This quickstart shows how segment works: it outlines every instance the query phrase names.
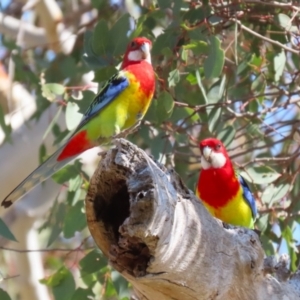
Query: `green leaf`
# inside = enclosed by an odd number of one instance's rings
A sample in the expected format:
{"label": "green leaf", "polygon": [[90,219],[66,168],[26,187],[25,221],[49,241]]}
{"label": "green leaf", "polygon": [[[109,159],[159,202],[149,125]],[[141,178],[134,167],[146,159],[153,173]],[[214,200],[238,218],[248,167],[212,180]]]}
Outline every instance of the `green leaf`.
{"label": "green leaf", "polygon": [[186,50],[192,50],[195,55],[206,54],[210,53],[209,52],[209,48],[207,42],[203,41],[193,41],[189,44],[185,45],[183,45],[183,49]]}
{"label": "green leaf", "polygon": [[79,112],[79,106],[74,102],[70,102],[70,100],[67,104],[66,111],[66,116],[65,114],[66,120],[66,124],[69,131],[76,129],[82,119],[83,115],[80,113]]}
{"label": "green leaf", "polygon": [[81,167],[82,164],[78,161],[80,160],[76,160],[73,165],[67,165],[53,175],[52,174],[52,179],[59,184],[62,184],[71,179],[74,178],[80,173]]}
{"label": "green leaf", "polygon": [[90,274],[96,272],[100,270],[104,267],[107,266],[107,261],[105,257],[104,257],[102,253],[95,249],[90,252],[83,258],[81,260],[79,263],[81,269],[81,273],[84,274]]}
{"label": "green leaf", "polygon": [[75,234],[76,231],[80,232],[81,231],[87,226],[86,219],[84,211],[84,201],[80,200],[82,201],[79,201],[73,206],[71,208],[66,214],[64,222],[64,226],[63,230],[65,239],[66,238],[72,238]]}
{"label": "green leaf", "polygon": [[76,101],[76,102],[79,107],[79,113],[84,114],[85,114],[89,106],[92,102],[94,99],[96,95],[91,91],[83,91],[83,99],[79,100],[81,101]]}
{"label": "green leaf", "polygon": [[56,239],[60,234],[62,231],[66,209],[66,204],[64,203],[60,203],[56,200],[54,203],[49,216],[47,220],[42,226],[40,229],[40,231],[44,229],[50,229],[50,235],[48,240],[47,247],[51,245]]}
{"label": "green leaf", "polygon": [[169,87],[176,86],[176,84],[180,81],[180,77],[179,70],[177,69],[175,69],[169,73],[168,79]]}
{"label": "green leaf", "polygon": [[112,66],[108,66],[103,68],[102,68],[96,71],[95,72],[94,78],[93,81],[96,82],[100,83],[100,82],[109,80],[113,75],[117,73],[117,71],[116,67]]}
{"label": "green leaf", "polygon": [[95,297],[94,293],[93,293],[92,289],[89,289],[77,288],[71,299],[72,300],[76,300],[91,299]]}
{"label": "green leaf", "polygon": [[61,267],[58,271],[46,279],[44,279],[40,280],[40,282],[50,287],[52,287],[52,290],[55,300],[70,300],[73,295],[75,291],[75,281],[72,274],[67,268],[63,267]]}
{"label": "green leaf", "polygon": [[263,203],[268,204],[268,206],[272,206],[274,203],[279,201],[285,196],[286,196],[291,186],[289,183],[284,183],[286,184],[281,184],[277,186],[274,186],[274,184],[269,185],[264,191],[261,198]]}
{"label": "green leaf", "polygon": [[111,278],[114,286],[117,292],[120,299],[122,299],[126,297],[129,299],[130,297],[130,291],[128,287],[128,282],[126,279],[122,277],[120,273],[116,271],[112,271],[111,274]]}
{"label": "green leaf", "polygon": [[75,177],[70,179],[69,182],[69,189],[67,190],[71,191],[69,192],[76,191],[81,188],[82,183],[83,181],[81,176],[80,174]]}
{"label": "green leaf", "polygon": [[235,128],[231,125],[230,125],[226,127],[219,132],[218,131],[217,138],[222,141],[226,148],[227,147],[231,144],[235,136],[236,132]]}
{"label": "green leaf", "polygon": [[130,30],[130,15],[128,14],[123,14],[121,18],[114,24],[110,31],[109,36],[113,43],[114,48],[113,50],[113,54],[116,55],[120,55],[124,54],[127,45],[129,41],[128,37],[128,33]]}
{"label": "green leaf", "polygon": [[297,31],[297,26],[293,26],[292,23],[291,19],[288,15],[280,13],[274,15],[274,20],[279,26],[283,28],[287,31]]}
{"label": "green leaf", "polygon": [[286,241],[288,248],[290,259],[291,268],[294,272],[297,268],[296,263],[298,250],[296,245],[295,243],[295,239],[293,235],[293,231],[291,227],[285,225],[283,229],[282,230],[282,236]]}
{"label": "green leaf", "polygon": [[117,298],[117,292],[111,280],[109,280],[106,282],[105,291],[105,295],[106,299],[112,299],[110,298],[114,299]]}
{"label": "green leaf", "polygon": [[47,157],[46,152],[46,148],[45,144],[41,144],[40,148],[39,149],[39,164],[41,164],[45,161]]}
{"label": "green leaf", "polygon": [[17,241],[14,235],[13,234],[1,218],[0,219],[0,235],[7,239],[11,241],[13,241],[17,242]]}
{"label": "green leaf", "polygon": [[[223,83],[223,79],[221,80],[219,80],[212,86],[207,94],[207,97],[208,103],[213,104],[220,102],[222,99],[225,87],[225,86]],[[209,112],[212,108],[212,106],[211,106],[207,108],[207,112]]]}
{"label": "green leaf", "polygon": [[201,77],[199,70],[196,70],[196,74],[195,72],[196,76],[197,82],[200,89],[205,100],[206,105],[208,103],[209,103],[205,89],[202,82]]}
{"label": "green leaf", "polygon": [[11,300],[11,298],[8,294],[7,292],[0,288],[0,299],[3,300]]}
{"label": "green leaf", "polygon": [[162,91],[159,95],[155,102],[154,100],[151,106],[151,110],[147,116],[151,116],[154,120],[160,124],[161,123],[167,119],[171,117],[173,110],[174,106],[174,102],[172,96],[166,91]]}
{"label": "green leaf", "polygon": [[256,137],[264,138],[265,136],[265,135],[261,130],[258,124],[254,124],[250,122],[249,122],[248,126],[246,128],[248,134]]}
{"label": "green leaf", "polygon": [[173,49],[175,46],[178,40],[178,37],[176,33],[174,32],[170,30],[171,31],[167,31],[162,34],[158,36],[154,42],[152,50],[152,54],[153,56],[158,55],[160,55],[162,51],[164,48]]}
{"label": "green leaf", "polygon": [[223,69],[224,62],[225,56],[224,51],[221,47],[221,43],[219,39],[215,36],[211,36],[209,40],[210,41],[209,46],[209,53],[207,58],[204,63],[204,73],[206,78],[209,79],[217,77],[219,77]]}
{"label": "green leaf", "polygon": [[172,145],[169,140],[164,137],[165,135],[165,133],[161,132],[159,135],[152,139],[152,142],[150,146],[152,156],[158,160],[164,159],[164,155],[167,153],[170,153],[172,150]]}
{"label": "green leaf", "polygon": [[48,135],[53,128],[54,125],[56,124],[61,113],[63,108],[63,106],[60,106],[57,112],[53,118],[52,119],[44,134],[42,139],[45,140]]}
{"label": "green leaf", "polygon": [[94,39],[93,32],[89,31],[84,32],[84,50],[83,57],[82,57],[84,61],[89,67],[89,68],[94,70],[101,67],[109,65],[106,59],[95,52],[93,48],[93,41]]}
{"label": "green leaf", "polygon": [[165,9],[171,7],[171,5],[173,1],[171,0],[159,0],[157,1],[160,8],[161,9]]}
{"label": "green leaf", "polygon": [[213,133],[214,133],[220,121],[222,110],[222,108],[220,107],[214,107],[210,112],[208,116],[208,127],[210,132]]}
{"label": "green leaf", "polygon": [[[43,84],[41,88],[42,90],[42,95],[51,102],[52,102],[58,99],[57,98],[61,99],[63,94],[65,93],[65,88],[63,85],[55,83],[45,83],[47,84]],[[58,97],[59,96],[61,97]]]}
{"label": "green leaf", "polygon": [[173,97],[167,91],[163,91],[160,95],[159,100],[160,98],[160,102],[161,100],[163,104],[166,112],[169,114],[171,114],[173,110],[174,106],[174,104]]}
{"label": "green leaf", "polygon": [[96,25],[93,32],[92,41],[92,48],[95,54],[101,56],[111,57],[111,54],[113,50],[113,47],[110,34],[109,33],[109,29],[106,21],[102,19],[96,24]]}
{"label": "green leaf", "polygon": [[277,83],[280,79],[280,78],[282,75],[285,68],[286,60],[286,55],[284,51],[282,50],[281,52],[277,53],[274,57],[274,68],[275,74],[274,79]]}
{"label": "green leaf", "polygon": [[9,141],[10,139],[10,135],[12,131],[11,125],[6,125],[4,113],[2,106],[0,104],[0,126],[2,129],[5,135],[5,140],[3,141]]}
{"label": "green leaf", "polygon": [[266,214],[264,215],[258,219],[258,221],[256,223],[260,231],[261,230],[263,233],[266,230],[269,222],[269,214]]}
{"label": "green leaf", "polygon": [[256,184],[268,184],[273,182],[281,176],[281,175],[271,168],[266,166],[261,166],[259,167],[250,167],[245,170],[247,171],[242,171],[241,174],[247,181],[252,182]]}

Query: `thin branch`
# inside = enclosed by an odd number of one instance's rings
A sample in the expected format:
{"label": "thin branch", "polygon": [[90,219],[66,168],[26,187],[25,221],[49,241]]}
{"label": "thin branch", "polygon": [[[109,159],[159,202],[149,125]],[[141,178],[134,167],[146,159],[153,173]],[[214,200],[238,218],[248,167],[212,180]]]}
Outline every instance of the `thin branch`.
{"label": "thin branch", "polygon": [[298,50],[296,50],[284,45],[277,41],[275,41],[254,31],[244,25],[238,20],[234,18],[230,18],[230,20],[234,22],[240,26],[243,29],[253,35],[271,44],[273,44],[279,47],[280,47],[285,50],[298,55],[300,54],[300,51]]}
{"label": "thin branch", "polygon": [[47,249],[18,249],[6,247],[0,246],[0,249],[6,251],[21,253],[39,252],[51,252],[55,251],[60,252],[75,252],[79,251],[86,250],[94,249],[94,246],[92,246],[82,249],[81,248],[82,245],[72,249],[55,248]]}

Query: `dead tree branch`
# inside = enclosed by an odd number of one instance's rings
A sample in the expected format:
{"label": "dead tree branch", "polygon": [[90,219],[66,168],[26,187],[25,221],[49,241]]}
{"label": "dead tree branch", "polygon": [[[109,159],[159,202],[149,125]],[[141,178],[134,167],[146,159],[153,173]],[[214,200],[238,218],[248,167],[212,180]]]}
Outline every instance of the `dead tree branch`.
{"label": "dead tree branch", "polygon": [[219,221],[213,219],[191,191],[187,189],[176,173],[155,162],[142,150],[125,140],[121,139],[115,141],[117,147],[105,153],[91,181],[86,201],[87,218],[90,231],[97,244],[114,268],[118,270],[133,286],[138,299],[214,299],[231,300],[238,299],[257,300],[296,299],[300,296],[299,292],[300,282],[297,273],[288,281],[281,282],[267,273],[264,267],[264,254],[258,237],[255,232],[243,228],[225,229]]}

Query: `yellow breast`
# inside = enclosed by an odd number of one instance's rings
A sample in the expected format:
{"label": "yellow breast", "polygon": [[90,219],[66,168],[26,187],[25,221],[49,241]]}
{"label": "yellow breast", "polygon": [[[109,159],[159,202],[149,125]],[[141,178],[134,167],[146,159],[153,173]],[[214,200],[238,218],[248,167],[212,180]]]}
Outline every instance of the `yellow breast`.
{"label": "yellow breast", "polygon": [[132,74],[126,74],[130,83],[128,87],[123,91],[113,100],[107,106],[103,108],[95,118],[91,119],[90,123],[87,128],[89,136],[93,140],[101,138],[108,138],[117,134],[123,130],[131,127],[143,118],[150,104],[153,95],[147,96],[141,91],[139,83]]}
{"label": "yellow breast", "polygon": [[226,223],[238,226],[241,226],[250,228],[254,228],[254,221],[252,215],[251,209],[244,198],[242,188],[240,188],[236,196],[229,201],[225,206],[217,208],[211,206],[204,202],[203,203],[210,213],[215,217],[221,220]]}

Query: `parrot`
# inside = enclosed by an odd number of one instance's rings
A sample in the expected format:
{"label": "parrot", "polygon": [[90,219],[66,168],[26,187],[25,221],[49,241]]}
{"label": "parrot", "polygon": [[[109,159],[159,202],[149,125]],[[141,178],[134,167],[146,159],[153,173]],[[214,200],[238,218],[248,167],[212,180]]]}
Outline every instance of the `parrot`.
{"label": "parrot", "polygon": [[199,145],[201,154],[201,168],[196,189],[196,196],[202,201],[204,205],[210,213],[210,214],[224,222],[233,225],[254,229],[254,224],[257,213],[255,199],[251,192],[249,187],[244,178],[240,175],[236,173],[225,147],[220,140],[213,138],[208,138],[200,141]]}
{"label": "parrot", "polygon": [[39,184],[44,181],[80,154],[89,149],[104,143],[110,142],[114,137],[118,137],[124,132],[129,131],[137,126],[145,115],[150,105],[155,89],[155,75],[151,60],[151,52],[152,43],[149,39],[142,37],[135,37],[128,45],[119,71],[109,79],[91,103],[71,137],[55,152],[25,179],[2,201],[1,206],[7,208]]}

